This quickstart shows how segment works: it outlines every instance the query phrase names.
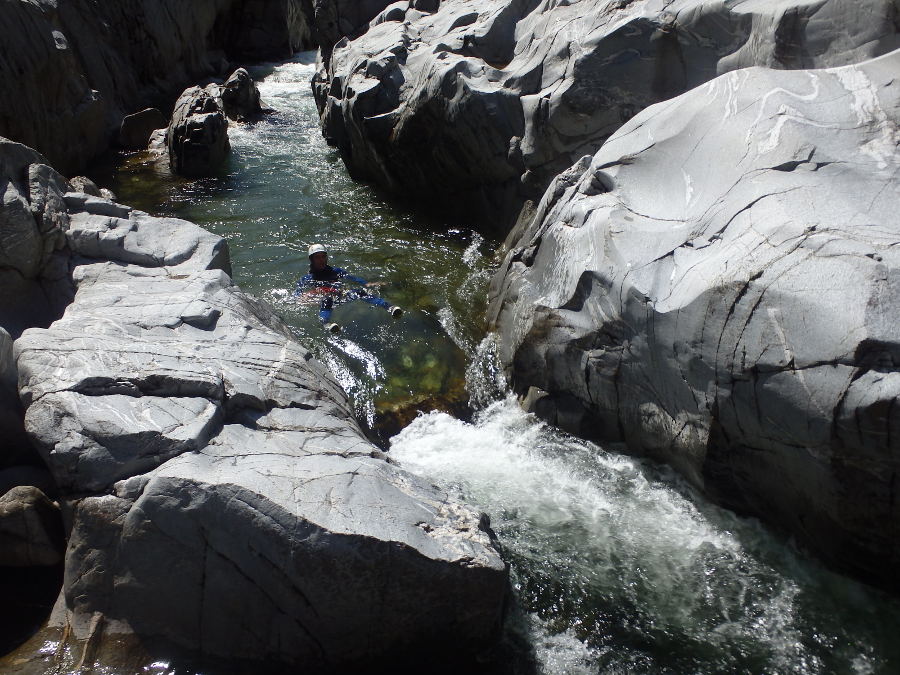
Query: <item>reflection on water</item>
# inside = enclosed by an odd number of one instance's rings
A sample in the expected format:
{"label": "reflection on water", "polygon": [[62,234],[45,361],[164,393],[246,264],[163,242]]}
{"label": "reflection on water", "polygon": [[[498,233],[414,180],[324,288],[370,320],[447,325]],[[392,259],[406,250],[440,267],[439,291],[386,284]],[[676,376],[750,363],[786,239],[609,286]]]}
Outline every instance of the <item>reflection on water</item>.
{"label": "reflection on water", "polygon": [[[278,111],[255,124],[231,128],[232,155],[221,177],[188,182],[157,170],[139,153],[117,167],[113,186],[121,201],[153,213],[179,216],[196,222],[229,239],[236,280],[244,289],[269,301],[348,390],[362,419],[384,421],[386,432],[403,430],[392,441],[391,456],[489,513],[512,571],[520,612],[510,620],[523,651],[531,650],[544,673],[900,673],[900,606],[874,591],[819,569],[755,523],[704,503],[670,471],[581,442],[537,423],[506,398],[491,339],[481,341],[485,297],[494,246],[464,224],[427,221],[387,202],[371,189],[351,182],[335,152],[323,144],[309,86],[314,58],[303,54],[290,63],[254,69],[264,101]],[[290,298],[296,279],[306,271],[306,248],[314,240],[330,246],[332,262],[370,280],[387,281],[381,295],[408,311],[396,322],[383,311],[358,302],[338,307],[333,317],[345,328],[340,335],[326,334],[318,324],[316,306],[294,304]],[[479,412],[472,421],[465,416],[467,397]],[[416,411],[436,408],[453,414],[434,412],[416,417]]]}

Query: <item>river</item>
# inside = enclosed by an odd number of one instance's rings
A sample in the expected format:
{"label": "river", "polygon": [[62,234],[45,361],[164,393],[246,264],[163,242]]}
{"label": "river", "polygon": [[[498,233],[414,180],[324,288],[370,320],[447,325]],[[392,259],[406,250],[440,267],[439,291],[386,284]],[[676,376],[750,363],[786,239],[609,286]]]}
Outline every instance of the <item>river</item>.
{"label": "river", "polygon": [[[522,412],[498,380],[491,340],[484,337],[485,298],[498,244],[467,223],[427,219],[350,180],[338,156],[322,139],[309,83],[315,55],[304,52],[290,62],[252,68],[264,101],[276,111],[261,121],[231,129],[232,155],[222,176],[194,181],[173,178],[136,153],[118,161],[112,176],[105,176],[121,201],[158,215],[171,215],[194,221],[229,240],[236,283],[270,302],[309,348],[334,371],[375,438],[402,464],[487,512],[511,569],[517,603],[507,641],[533,669],[546,674],[607,673],[900,673],[900,601],[826,570],[761,525],[709,504],[668,468],[613,453],[550,428]],[[370,280],[384,281],[381,296],[407,310],[399,321],[360,301],[339,307],[333,316],[345,329],[336,336],[321,330],[314,306],[297,305],[289,299],[297,278],[306,271],[306,246],[315,241],[329,246],[331,262]]]}

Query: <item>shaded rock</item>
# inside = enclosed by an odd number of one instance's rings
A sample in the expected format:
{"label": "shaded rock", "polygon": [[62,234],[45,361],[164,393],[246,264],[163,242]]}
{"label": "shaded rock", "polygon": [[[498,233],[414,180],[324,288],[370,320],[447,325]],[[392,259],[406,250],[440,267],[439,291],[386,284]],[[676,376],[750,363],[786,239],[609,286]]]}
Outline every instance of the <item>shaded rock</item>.
{"label": "shaded rock", "polygon": [[39,465],[14,465],[0,470],[0,495],[4,494],[15,487],[24,486],[35,487],[52,499],[56,499],[58,491],[52,475],[43,463]]}
{"label": "shaded rock", "polygon": [[500,358],[515,388],[536,412],[576,434],[626,443],[631,451],[669,462],[718,501],[781,526],[834,565],[896,590],[900,512],[893,495],[898,466],[900,358],[898,223],[900,151],[900,50],[857,66],[793,72],[752,68],[728,74],[669,102],[653,106],[630,121],[592,157],[586,157],[556,179],[511,248],[492,286],[491,322],[500,332]]}
{"label": "shaded rock", "polygon": [[65,179],[46,164],[43,156],[24,146],[0,137],[0,191],[2,198],[0,209],[0,288],[0,324],[14,339],[28,326],[47,325],[60,314],[71,296],[67,259],[62,250],[65,244],[64,233],[69,224],[63,196],[69,187]]}
{"label": "shaded rock", "polygon": [[65,544],[59,507],[48,499],[38,488],[29,486],[19,486],[11,489],[0,497],[0,566],[10,566],[17,567],[55,565],[62,561]]}
{"label": "shaded rock", "polygon": [[206,88],[192,87],[184,91],[176,104],[167,133],[167,143],[170,167],[173,172],[188,176],[200,176],[211,175],[221,168],[230,150],[230,145],[227,132],[227,121],[222,109],[218,85],[210,85]]}
{"label": "shaded rock", "polygon": [[242,119],[251,118],[258,115],[263,111],[260,101],[260,95],[255,83],[244,68],[239,68],[231,74],[221,88],[220,94],[225,114],[232,119]]}
{"label": "shaded rock", "polygon": [[300,50],[313,48],[317,44],[313,29],[313,13],[312,0],[245,0],[235,4],[229,19],[231,36],[227,44],[231,52],[246,59],[261,60],[270,59],[274,60],[287,59]]}
{"label": "shaded rock", "polygon": [[678,95],[726,71],[753,65],[787,68],[818,68],[850,63],[900,47],[895,1],[887,0],[847,1],[699,2],[695,0],[632,2],[510,0],[443,0],[435,13],[420,11],[406,2],[392,4],[356,39],[339,41],[313,82],[325,137],[338,148],[351,174],[403,197],[438,206],[446,212],[488,223],[505,233],[526,199],[537,201],[552,178],[585,154],[593,154],[610,134],[645,106]]}
{"label": "shaded rock", "polygon": [[17,94],[0,98],[0,134],[41,150],[53,166],[68,176],[77,173],[115,140],[124,116],[144,107],[170,108],[172,100],[191,83],[228,73],[227,58],[244,58],[243,49],[250,44],[258,50],[254,58],[282,58],[303,41],[309,30],[305,17],[313,12],[308,0],[163,0],[159,2],[99,3],[87,0],[0,2],[0,90]]}
{"label": "shaded rock", "polygon": [[142,150],[147,148],[151,135],[155,130],[168,127],[167,121],[163,114],[156,108],[148,108],[124,117],[120,126],[118,138],[118,144],[122,147],[127,149]]}
{"label": "shaded rock", "polygon": [[12,349],[13,341],[8,332],[0,326],[0,440],[0,491],[0,495],[14,485],[4,485],[2,468],[30,461],[35,455],[24,429],[24,410],[19,399],[17,388],[17,371]]}

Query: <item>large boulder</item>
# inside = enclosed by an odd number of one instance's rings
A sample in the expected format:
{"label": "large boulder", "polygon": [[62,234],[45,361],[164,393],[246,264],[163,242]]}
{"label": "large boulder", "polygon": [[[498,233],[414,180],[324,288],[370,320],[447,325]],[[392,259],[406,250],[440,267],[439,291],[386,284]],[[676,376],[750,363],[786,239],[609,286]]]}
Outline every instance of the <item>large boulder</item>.
{"label": "large boulder", "polygon": [[435,13],[418,9],[416,3],[396,2],[372,19],[368,31],[356,39],[339,41],[314,82],[325,138],[338,147],[351,174],[408,199],[437,204],[506,231],[525,200],[537,200],[552,178],[584,154],[595,152],[606,138],[633,115],[650,104],[678,95],[727,71],[757,64],[781,68],[815,68],[848,64],[898,48],[897,0],[774,0],[767,2],[704,0],[650,0],[643,2],[524,0],[443,0]]}
{"label": "large boulder", "polygon": [[32,486],[19,486],[11,489],[0,497],[0,566],[21,567],[57,565],[62,562],[65,543],[59,506],[49,500],[41,490]]}
{"label": "large boulder", "polygon": [[64,232],[68,225],[68,217],[62,197],[70,188],[64,177],[47,165],[47,160],[34,150],[0,137],[0,275],[0,325],[15,339],[26,327],[38,325],[46,326],[59,315],[71,297],[71,283],[69,279],[67,258],[62,251],[65,245]]}
{"label": "large boulder", "polygon": [[223,110],[220,85],[212,84],[204,88],[197,86],[185,90],[176,103],[166,136],[170,167],[173,172],[187,176],[203,176],[212,175],[220,171],[230,149],[228,134],[228,122]]}
{"label": "large boulder", "polygon": [[491,320],[500,334],[500,358],[515,388],[535,412],[578,434],[608,441],[624,441],[631,451],[669,462],[718,501],[781,526],[832,563],[878,583],[898,589],[900,507],[894,495],[900,464],[900,321],[900,192],[896,178],[900,165],[900,51],[858,65],[824,70],[782,71],[754,68],[727,74],[674,100],[648,108],[625,125],[592,157],[585,157],[551,185],[533,216],[508,242],[511,248],[492,286]]}
{"label": "large boulder", "polygon": [[246,69],[240,68],[232,73],[220,88],[220,97],[225,115],[230,119],[241,120],[251,119],[263,113],[259,92],[253,80]]}
{"label": "large boulder", "polygon": [[40,150],[54,167],[70,176],[83,168],[115,138],[124,116],[147,107],[170,108],[172,101],[186,86],[210,76],[224,76],[227,72],[227,57],[243,58],[250,49],[255,58],[282,58],[298,46],[311,46],[307,41],[312,10],[309,0],[164,0],[150,3],[140,0],[99,3],[89,0],[24,0],[0,4],[0,90],[16,94],[0,97],[0,134]]}
{"label": "large boulder", "polygon": [[230,660],[287,663],[318,671],[359,668],[380,661],[399,662],[469,652],[489,643],[501,627],[508,577],[483,516],[387,461],[363,434],[338,383],[266,305],[242,293],[227,276],[228,258],[224,241],[183,220],[157,218],[95,196],[67,192],[67,245],[73,256],[76,296],[61,318],[46,329],[27,329],[14,344],[27,428],[70,506],[72,526],[66,557],[63,622],[69,637],[97,647],[99,621],[110,646],[123,637]]}

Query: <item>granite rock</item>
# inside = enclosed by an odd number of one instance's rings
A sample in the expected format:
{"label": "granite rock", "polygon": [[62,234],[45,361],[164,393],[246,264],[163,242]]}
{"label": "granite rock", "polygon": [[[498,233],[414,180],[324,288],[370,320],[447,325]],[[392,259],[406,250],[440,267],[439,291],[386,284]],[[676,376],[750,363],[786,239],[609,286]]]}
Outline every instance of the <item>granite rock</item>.
{"label": "granite rock", "polygon": [[734,2],[686,0],[633,2],[529,0],[443,0],[436,12],[420,10],[415,3],[395,2],[370,21],[367,33],[338,41],[313,82],[325,137],[338,148],[351,174],[407,199],[436,204],[451,214],[462,205],[460,216],[477,219],[505,233],[526,200],[537,201],[550,180],[585,154],[593,154],[610,134],[647,105],[676,96],[723,73],[756,64],[780,68],[817,68],[848,64],[899,48],[896,0],[822,0],[745,0]]}
{"label": "granite rock", "polygon": [[255,117],[263,112],[260,100],[260,95],[255,83],[245,68],[240,68],[233,72],[221,87],[219,95],[222,101],[224,112],[228,118],[241,120]]}
{"label": "granite rock", "polygon": [[187,176],[202,176],[211,175],[220,170],[230,150],[228,135],[228,122],[225,116],[221,99],[221,86],[212,84],[204,88],[197,86],[186,89],[178,99],[167,132],[167,143],[170,167],[173,172]]}
{"label": "granite rock", "polygon": [[167,121],[163,114],[156,108],[147,108],[138,112],[125,116],[121,123],[118,136],[118,145],[126,149],[143,150],[147,148],[153,131],[168,127]]}
{"label": "granite rock", "polygon": [[60,198],[66,212],[65,250],[71,258],[75,295],[62,316],[48,327],[26,329],[13,345],[26,426],[71,513],[62,616],[69,638],[106,654],[123,637],[242,662],[276,662],[323,672],[475,651],[498,636],[509,582],[486,518],[393,464],[366,439],[340,386],[267,305],[241,292],[229,278],[225,241],[186,221],[155,217],[93,195],[68,191]]}
{"label": "granite rock", "polygon": [[897,588],[899,508],[893,495],[898,466],[900,330],[900,274],[897,173],[900,169],[900,50],[859,65],[820,70],[782,71],[752,68],[726,74],[671,101],[652,106],[623,126],[593,157],[586,156],[552,183],[533,215],[508,242],[509,252],[492,285],[491,322],[500,332],[500,358],[514,386],[534,411],[577,434],[626,444],[631,451],[667,461],[720,502],[783,527],[831,563],[878,583]]}
{"label": "granite rock", "polygon": [[56,565],[62,562],[65,543],[59,506],[50,501],[38,488],[30,486],[19,486],[11,489],[0,497],[0,566],[21,567]]}
{"label": "granite rock", "polygon": [[254,59],[284,57],[299,45],[306,46],[312,8],[309,0],[180,0],[104,2],[89,0],[24,0],[0,3],[0,89],[17,95],[0,97],[0,134],[41,151],[53,167],[69,176],[80,171],[116,139],[123,117],[147,106],[170,110],[172,102],[185,87],[213,76],[224,77],[229,71],[228,58],[241,59],[251,51]]}

